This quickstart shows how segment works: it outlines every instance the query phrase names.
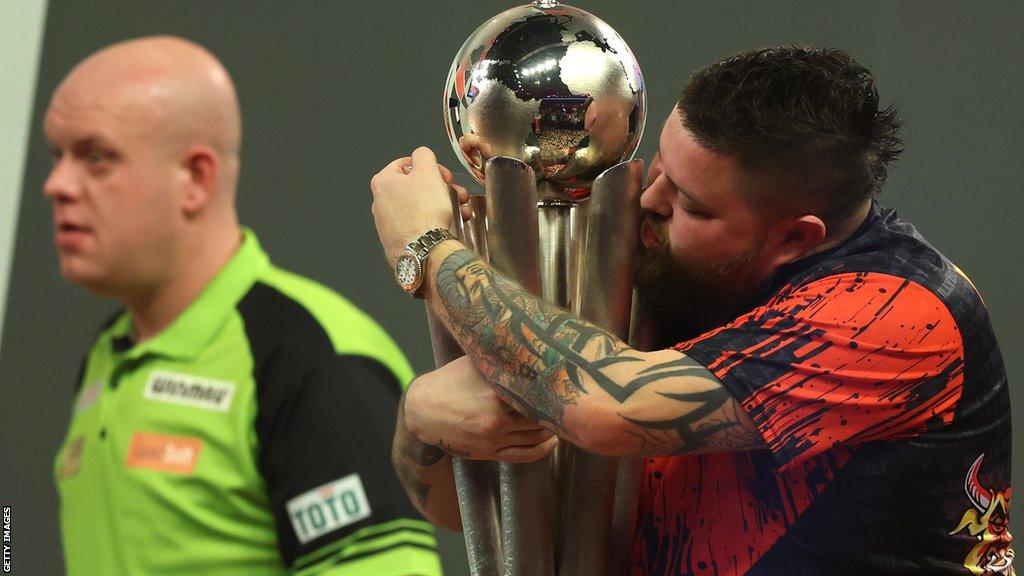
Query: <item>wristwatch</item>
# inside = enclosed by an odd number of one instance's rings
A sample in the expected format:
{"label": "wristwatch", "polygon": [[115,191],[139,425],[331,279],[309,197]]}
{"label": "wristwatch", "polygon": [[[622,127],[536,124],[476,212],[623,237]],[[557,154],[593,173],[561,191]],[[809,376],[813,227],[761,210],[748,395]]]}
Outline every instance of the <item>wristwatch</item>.
{"label": "wristwatch", "polygon": [[424,265],[428,252],[438,244],[446,240],[456,240],[455,236],[446,228],[436,228],[428,231],[413,242],[407,245],[399,256],[395,264],[394,273],[397,282],[406,292],[416,298],[422,298],[420,290],[425,272]]}

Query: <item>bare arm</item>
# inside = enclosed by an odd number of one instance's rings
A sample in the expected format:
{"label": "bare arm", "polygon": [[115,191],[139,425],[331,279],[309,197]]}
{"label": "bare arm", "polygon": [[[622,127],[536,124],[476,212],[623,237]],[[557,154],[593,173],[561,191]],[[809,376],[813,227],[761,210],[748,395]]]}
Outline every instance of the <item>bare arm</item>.
{"label": "bare arm", "polygon": [[610,333],[532,295],[499,274],[456,241],[448,241],[434,248],[428,260],[428,301],[466,351],[478,371],[528,417],[540,421],[571,442],[593,452],[610,455],[661,455],[708,451],[742,450],[765,447],[761,436],[738,403],[711,372],[678,351],[643,352],[634,350]]}
{"label": "bare arm", "polygon": [[440,448],[422,442],[408,430],[405,421],[405,395],[402,396],[399,406],[395,435],[392,448],[392,462],[399,478],[409,497],[417,508],[432,524],[453,531],[461,531],[462,527],[452,467],[452,456]]}
{"label": "bare arm", "polygon": [[516,462],[531,462],[546,456],[557,444],[557,437],[531,420],[518,413],[499,397],[499,391],[485,381],[466,357],[461,357],[434,371],[422,375],[413,381],[401,399],[392,451],[392,460],[404,488],[419,510],[434,524],[452,530],[462,530],[454,482],[451,455],[467,458]]}

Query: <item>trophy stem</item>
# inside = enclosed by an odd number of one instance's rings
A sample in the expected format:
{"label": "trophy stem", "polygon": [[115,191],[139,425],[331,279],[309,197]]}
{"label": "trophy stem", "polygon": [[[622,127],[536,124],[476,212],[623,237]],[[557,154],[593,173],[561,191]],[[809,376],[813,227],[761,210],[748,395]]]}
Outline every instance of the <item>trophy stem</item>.
{"label": "trophy stem", "polygon": [[467,557],[471,576],[501,576],[502,572],[498,560],[501,556],[501,545],[499,507],[494,488],[498,484],[497,470],[494,462],[453,458],[453,469],[467,550]]}
{"label": "trophy stem", "polygon": [[569,307],[569,279],[571,232],[571,210],[573,203],[566,201],[546,200],[538,203],[541,262],[540,270],[542,299],[562,307]]}
{"label": "trophy stem", "polygon": [[[635,160],[618,164],[601,174],[594,182],[586,213],[585,234],[578,244],[581,251],[573,299],[574,310],[583,318],[601,326],[624,340],[629,336],[633,289],[633,263],[637,240],[638,208],[643,162]],[[610,571],[609,555],[627,549],[633,527],[624,511],[617,514],[616,487],[620,466],[617,459],[588,453],[571,445],[566,452],[566,475],[561,485],[563,492],[563,537],[559,560],[559,576],[587,576],[625,573]],[[634,469],[628,465],[622,468],[622,490],[627,490]],[[632,494],[623,494],[623,506],[636,506],[628,501]],[[616,516],[620,519],[618,527],[613,523]]]}
{"label": "trophy stem", "polygon": [[[466,541],[471,576],[501,576],[500,567],[497,561],[501,554],[500,545],[500,521],[495,489],[497,485],[497,472],[493,462],[466,460],[454,457],[452,463],[464,534]],[[440,367],[465,354],[441,321],[428,308],[427,316],[436,365]]]}
{"label": "trophy stem", "polygon": [[[500,521],[496,490],[497,486],[497,469],[493,462],[467,460],[455,457],[452,464],[471,576],[501,576],[498,560],[501,556],[500,541]],[[427,317],[435,363],[438,368],[464,355],[464,351],[444,325],[428,307]],[[453,211],[453,227],[455,235],[472,250],[481,243],[474,229],[461,219],[458,196],[455,190],[450,188]]]}
{"label": "trophy stem", "polygon": [[[535,295],[542,294],[542,263],[537,203],[536,177],[532,169],[520,160],[504,157],[496,157],[487,162],[486,168],[487,248],[491,263],[496,269],[509,276]],[[554,576],[553,528],[551,514],[554,507],[553,483],[549,458],[527,464],[501,464],[499,468],[499,484],[501,508],[503,565],[505,576]]]}

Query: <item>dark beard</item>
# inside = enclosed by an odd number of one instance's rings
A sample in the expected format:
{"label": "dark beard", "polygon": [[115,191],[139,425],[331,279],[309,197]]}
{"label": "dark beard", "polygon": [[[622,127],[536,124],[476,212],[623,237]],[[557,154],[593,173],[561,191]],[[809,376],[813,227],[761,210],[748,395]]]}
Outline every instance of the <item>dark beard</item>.
{"label": "dark beard", "polygon": [[638,248],[635,282],[641,326],[645,335],[638,344],[645,349],[660,349],[685,341],[729,322],[755,305],[763,285],[754,274],[753,263],[759,259],[759,247],[755,247],[724,262],[706,263],[680,262],[671,254],[664,240],[658,247],[648,248],[642,245]]}

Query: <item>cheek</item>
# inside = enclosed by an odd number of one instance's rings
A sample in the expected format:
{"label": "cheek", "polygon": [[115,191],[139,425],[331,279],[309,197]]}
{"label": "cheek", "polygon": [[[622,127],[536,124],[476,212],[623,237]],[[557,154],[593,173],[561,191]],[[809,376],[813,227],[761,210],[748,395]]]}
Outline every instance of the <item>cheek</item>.
{"label": "cheek", "polygon": [[153,183],[138,179],[124,178],[109,190],[109,208],[106,215],[107,226],[113,233],[119,245],[131,250],[143,249],[155,239],[166,235],[166,231],[172,224],[171,203],[168,190]]}
{"label": "cheek", "polygon": [[715,247],[716,242],[721,242],[716,239],[718,227],[715,220],[704,220],[696,219],[680,210],[676,210],[667,231],[673,252],[690,252],[694,250],[706,250]]}
{"label": "cheek", "polygon": [[724,221],[717,219],[699,219],[686,215],[674,219],[673,225],[669,229],[669,240],[672,252],[680,261],[695,263],[701,262],[710,263],[729,259],[745,248],[744,239],[727,227]]}

